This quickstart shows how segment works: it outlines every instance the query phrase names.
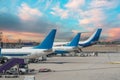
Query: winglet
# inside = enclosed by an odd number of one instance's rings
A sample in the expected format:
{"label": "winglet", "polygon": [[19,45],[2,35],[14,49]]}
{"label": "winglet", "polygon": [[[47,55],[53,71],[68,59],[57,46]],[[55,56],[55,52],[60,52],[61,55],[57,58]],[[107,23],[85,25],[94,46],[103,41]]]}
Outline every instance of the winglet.
{"label": "winglet", "polygon": [[67,46],[73,46],[77,47],[79,42],[81,33],[78,33]]}
{"label": "winglet", "polygon": [[54,40],[56,32],[56,29],[55,29],[51,30],[51,31],[41,43],[37,46],[33,47],[35,49],[51,49],[53,45]]}

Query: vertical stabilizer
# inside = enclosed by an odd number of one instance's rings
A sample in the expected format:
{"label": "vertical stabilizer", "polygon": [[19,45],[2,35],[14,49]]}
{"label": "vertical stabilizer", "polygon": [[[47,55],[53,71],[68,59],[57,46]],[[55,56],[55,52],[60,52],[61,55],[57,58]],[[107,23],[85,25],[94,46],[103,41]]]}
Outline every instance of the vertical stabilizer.
{"label": "vertical stabilizer", "polygon": [[51,49],[53,45],[54,40],[56,32],[56,29],[53,29],[46,37],[38,46],[32,47],[35,49]]}
{"label": "vertical stabilizer", "polygon": [[99,40],[102,29],[100,28],[98,28],[88,39],[84,41],[80,41],[79,44],[79,46],[86,47],[94,44]]}
{"label": "vertical stabilizer", "polygon": [[101,28],[100,28],[95,31],[97,32],[94,32],[92,36],[88,39],[88,43],[90,40],[91,42],[98,41],[102,30]]}
{"label": "vertical stabilizer", "polygon": [[78,46],[78,45],[80,38],[80,33],[78,33],[67,46],[76,46],[74,47]]}

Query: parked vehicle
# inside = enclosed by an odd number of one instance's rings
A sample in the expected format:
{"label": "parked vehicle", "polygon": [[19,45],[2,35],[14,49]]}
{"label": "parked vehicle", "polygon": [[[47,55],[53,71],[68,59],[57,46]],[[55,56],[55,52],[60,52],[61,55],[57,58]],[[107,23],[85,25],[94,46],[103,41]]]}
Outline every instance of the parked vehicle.
{"label": "parked vehicle", "polygon": [[39,72],[51,72],[53,70],[45,68],[41,68],[40,70],[39,68]]}
{"label": "parked vehicle", "polygon": [[12,75],[18,74],[18,72],[16,68],[11,68],[11,69],[6,71],[7,74],[11,74]]}

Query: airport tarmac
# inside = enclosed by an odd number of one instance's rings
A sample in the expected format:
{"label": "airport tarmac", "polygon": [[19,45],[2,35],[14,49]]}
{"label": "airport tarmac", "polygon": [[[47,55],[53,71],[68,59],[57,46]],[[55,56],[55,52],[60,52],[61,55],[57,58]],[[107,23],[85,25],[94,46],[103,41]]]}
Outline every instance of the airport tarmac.
{"label": "airport tarmac", "polygon": [[[107,53],[103,54],[104,53],[98,55],[100,56],[97,57],[93,56],[87,57],[51,57],[47,59],[49,60],[39,63],[31,63],[29,66],[29,68],[39,70],[41,68],[48,68],[56,71],[54,72],[39,72],[41,73],[36,72],[35,74],[30,74],[28,75],[33,75],[35,76],[35,80],[119,80],[120,78],[120,53]],[[28,76],[26,75],[20,75],[20,77],[18,78],[0,78],[0,80],[24,80],[24,76]],[[114,63],[116,64],[113,64]]]}

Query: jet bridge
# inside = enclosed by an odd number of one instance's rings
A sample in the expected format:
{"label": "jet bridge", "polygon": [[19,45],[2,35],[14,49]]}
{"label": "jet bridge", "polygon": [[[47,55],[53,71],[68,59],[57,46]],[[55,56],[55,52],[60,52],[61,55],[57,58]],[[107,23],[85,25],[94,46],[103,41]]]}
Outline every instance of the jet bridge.
{"label": "jet bridge", "polygon": [[12,58],[12,59],[5,63],[1,66],[0,67],[0,73],[3,73],[7,71],[5,70],[8,70],[12,67],[16,65],[19,65],[24,64],[24,59]]}

